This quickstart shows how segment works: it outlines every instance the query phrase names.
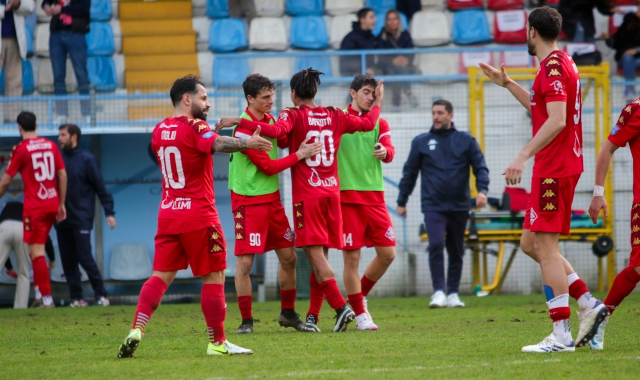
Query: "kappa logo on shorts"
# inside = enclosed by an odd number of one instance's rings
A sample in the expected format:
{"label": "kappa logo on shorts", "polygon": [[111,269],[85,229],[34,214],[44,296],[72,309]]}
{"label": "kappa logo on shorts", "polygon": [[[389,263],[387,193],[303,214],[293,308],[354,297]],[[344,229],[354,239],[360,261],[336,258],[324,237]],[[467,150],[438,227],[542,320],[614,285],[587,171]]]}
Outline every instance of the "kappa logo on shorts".
{"label": "kappa logo on shorts", "polygon": [[533,225],[536,220],[537,220],[538,216],[533,208],[531,208],[530,211],[530,224]]}
{"label": "kappa logo on shorts", "polygon": [[546,191],[543,195],[543,197],[554,197],[556,196],[554,192],[551,190],[546,190]]}
{"label": "kappa logo on shorts", "polygon": [[640,245],[640,238],[638,238],[636,237],[633,241],[632,243],[634,247],[635,246]]}
{"label": "kappa logo on shorts", "polygon": [[636,233],[636,232],[640,231],[640,227],[636,225],[634,227],[633,225],[632,232]]}
{"label": "kappa logo on shorts", "polygon": [[543,211],[554,211],[558,208],[551,203],[548,203],[544,206]]}
{"label": "kappa logo on shorts", "polygon": [[217,244],[215,245],[211,248],[210,252],[215,253],[221,252],[223,250],[221,246]]}
{"label": "kappa logo on shorts", "polygon": [[392,227],[389,227],[385,234],[385,238],[386,237],[391,241],[395,241],[395,235],[394,231]]}
{"label": "kappa logo on shorts", "polygon": [[211,236],[210,238],[211,240],[215,240],[220,239],[221,235],[217,233],[219,232],[214,231]]}
{"label": "kappa logo on shorts", "polygon": [[633,217],[632,218],[633,221],[635,221],[639,219],[640,217],[640,215],[638,213],[634,213]]}
{"label": "kappa logo on shorts", "polygon": [[551,184],[555,184],[557,182],[554,179],[550,178],[545,178],[542,182],[542,184],[547,185]]}
{"label": "kappa logo on shorts", "polygon": [[557,211],[559,206],[559,201],[558,197],[559,191],[559,183],[558,179],[550,178],[540,178],[539,199],[539,204],[542,210],[546,212]]}
{"label": "kappa logo on shorts", "polygon": [[296,225],[296,229],[300,229],[304,228],[304,207],[302,202],[294,204],[294,218]]}
{"label": "kappa logo on shorts", "polygon": [[286,233],[285,231],[284,237],[287,241],[292,242],[294,237],[294,235],[291,229],[289,228],[287,228]]}

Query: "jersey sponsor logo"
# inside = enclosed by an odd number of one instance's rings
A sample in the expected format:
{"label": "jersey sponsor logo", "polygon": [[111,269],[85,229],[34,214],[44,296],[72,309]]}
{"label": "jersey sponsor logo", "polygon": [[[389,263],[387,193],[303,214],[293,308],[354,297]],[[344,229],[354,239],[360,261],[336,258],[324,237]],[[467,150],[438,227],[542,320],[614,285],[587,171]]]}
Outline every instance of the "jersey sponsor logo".
{"label": "jersey sponsor logo", "polygon": [[564,87],[563,83],[559,80],[556,80],[550,84],[554,89],[557,95],[558,94],[565,94]]}
{"label": "jersey sponsor logo", "polygon": [[325,127],[326,126],[331,125],[332,120],[329,117],[320,119],[318,118],[308,117],[308,122],[309,126]]}
{"label": "jersey sponsor logo", "polygon": [[620,131],[620,127],[617,123],[612,129],[610,133],[611,135],[615,135]]}
{"label": "jersey sponsor logo", "polygon": [[338,185],[338,183],[337,179],[333,176],[330,177],[326,179],[322,179],[319,175],[315,169],[311,168],[312,173],[311,174],[310,178],[308,180],[309,184],[314,187],[334,187]]}
{"label": "jersey sponsor logo", "polygon": [[176,128],[179,126],[176,124],[172,124],[168,125],[163,122],[162,122],[159,127],[159,128],[163,129],[172,128]]}
{"label": "jersey sponsor logo", "polygon": [[531,225],[533,225],[536,220],[537,220],[538,216],[534,209],[532,207],[530,210],[530,220],[529,220]]}
{"label": "jersey sponsor logo", "polygon": [[389,239],[391,241],[395,241],[395,236],[394,229],[391,227],[389,227],[385,234],[385,237]]}
{"label": "jersey sponsor logo", "polygon": [[167,210],[165,209],[178,210],[176,211],[185,210],[191,210],[191,198],[179,197],[175,199],[170,199],[169,191],[165,191],[165,197],[161,203],[161,208]]}
{"label": "jersey sponsor logo", "polygon": [[319,117],[325,117],[329,115],[326,113],[315,113],[311,111],[310,112],[309,110],[308,115],[314,117],[312,116]]}
{"label": "jersey sponsor logo", "polygon": [[47,150],[52,149],[52,144],[49,142],[39,142],[35,143],[30,143],[26,146],[28,151],[30,152],[36,150]]}
{"label": "jersey sponsor logo", "polygon": [[545,178],[542,182],[542,184],[547,185],[551,184],[555,184],[557,182],[554,179],[550,178]]}
{"label": "jersey sponsor logo", "polygon": [[202,138],[208,139],[212,137],[213,137],[213,133],[210,131],[205,133],[202,136]]}
{"label": "jersey sponsor logo", "polygon": [[287,241],[292,242],[294,237],[294,233],[292,232],[291,228],[287,228],[287,229],[283,237],[284,237]]}
{"label": "jersey sponsor logo", "polygon": [[556,211],[557,209],[557,207],[552,203],[546,203],[546,204],[543,209],[543,211]]}
{"label": "jersey sponsor logo", "polygon": [[543,197],[554,197],[557,195],[551,190],[546,190],[546,191],[543,195]]}
{"label": "jersey sponsor logo", "polygon": [[429,150],[431,150],[432,151],[436,149],[437,145],[438,144],[436,140],[432,139],[428,141]]}
{"label": "jersey sponsor logo", "polygon": [[40,188],[37,193],[38,197],[43,200],[55,198],[57,197],[57,192],[55,188],[47,188],[42,184],[44,183],[40,183]]}
{"label": "jersey sponsor logo", "polygon": [[175,139],[177,135],[177,131],[173,130],[175,131],[161,131],[161,139],[164,140],[175,140]]}

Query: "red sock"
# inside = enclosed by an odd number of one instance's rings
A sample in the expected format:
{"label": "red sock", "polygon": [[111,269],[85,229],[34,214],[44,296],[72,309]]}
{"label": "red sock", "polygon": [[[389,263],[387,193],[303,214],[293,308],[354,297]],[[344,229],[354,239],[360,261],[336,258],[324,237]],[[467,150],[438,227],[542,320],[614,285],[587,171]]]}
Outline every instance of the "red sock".
{"label": "red sock", "polygon": [[361,279],[361,292],[364,297],[366,297],[377,282],[373,281],[369,279],[364,275]]}
{"label": "red sock", "polygon": [[44,256],[39,256],[32,260],[32,264],[34,275],[34,284],[38,286],[42,296],[51,296],[51,291],[49,270]]}
{"label": "red sock", "polygon": [[558,308],[549,309],[549,315],[553,322],[555,322],[568,319],[570,318],[571,310],[569,307],[556,307]]}
{"label": "red sock", "polygon": [[324,293],[316,279],[313,270],[310,276],[310,283],[311,287],[310,294],[310,304],[309,308],[308,315],[314,315],[318,321],[319,319],[319,314],[321,310],[324,299]]}
{"label": "red sock", "polygon": [[576,300],[577,300],[584,294],[588,292],[587,286],[586,285],[582,279],[578,279],[572,283],[569,287],[569,295]]}
{"label": "red sock", "polygon": [[144,328],[150,319],[153,313],[161,303],[162,297],[166,290],[167,286],[162,279],[156,276],[152,276],[144,283],[140,293],[138,303],[137,305],[132,329],[139,328],[144,332]]}
{"label": "red sock", "polygon": [[610,290],[604,302],[611,315],[619,305],[634,289],[639,281],[640,283],[640,274],[637,273],[634,267],[628,266],[621,271],[616,277]]}
{"label": "red sock", "polygon": [[210,343],[220,344],[226,340],[224,329],[224,323],[226,316],[226,306],[224,290],[224,284],[204,284],[201,293],[201,308],[204,315],[208,330],[209,338]]}
{"label": "red sock", "polygon": [[355,293],[357,294],[352,294],[348,295],[348,299],[351,306],[356,315],[357,316],[362,314],[366,312],[364,306],[363,298],[363,294],[361,293]]}
{"label": "red sock", "polygon": [[280,289],[281,301],[281,309],[295,309],[295,302],[297,291],[296,287],[295,288],[286,290]]}
{"label": "red sock", "polygon": [[252,318],[252,298],[251,294],[246,296],[241,296],[237,297],[238,299],[238,304],[241,314],[243,320]]}
{"label": "red sock", "polygon": [[332,278],[320,284],[321,289],[324,293],[331,308],[335,310],[339,309],[346,305],[346,301],[341,294],[336,281],[334,278]]}

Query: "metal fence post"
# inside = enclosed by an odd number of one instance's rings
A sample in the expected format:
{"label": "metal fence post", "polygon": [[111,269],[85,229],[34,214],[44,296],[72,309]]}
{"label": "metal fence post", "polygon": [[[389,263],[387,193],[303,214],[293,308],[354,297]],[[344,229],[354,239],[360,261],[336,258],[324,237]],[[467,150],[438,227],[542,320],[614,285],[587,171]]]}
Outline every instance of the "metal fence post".
{"label": "metal fence post", "polygon": [[96,100],[95,85],[91,84],[90,87],[90,114],[91,118],[90,125],[93,128],[95,128],[97,123],[96,116]]}

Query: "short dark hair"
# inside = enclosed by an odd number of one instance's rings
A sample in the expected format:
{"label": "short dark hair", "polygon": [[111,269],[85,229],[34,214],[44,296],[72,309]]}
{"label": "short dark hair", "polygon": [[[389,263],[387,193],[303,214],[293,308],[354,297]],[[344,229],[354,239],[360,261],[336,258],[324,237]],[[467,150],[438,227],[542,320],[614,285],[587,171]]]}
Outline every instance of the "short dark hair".
{"label": "short dark hair", "polygon": [[434,101],[432,104],[432,108],[437,105],[441,105],[444,106],[447,113],[453,113],[453,107],[451,103],[451,102],[448,101],[443,99],[441,99]]}
{"label": "short dark hair", "polygon": [[369,12],[374,12],[373,9],[365,7],[358,11],[357,14],[358,21],[360,21],[362,19],[366,18]]}
{"label": "short dark hair", "polygon": [[363,87],[369,85],[375,88],[377,87],[377,80],[373,77],[369,75],[357,75],[353,80],[351,83],[350,88],[357,92],[358,91]]}
{"label": "short dark hair", "polygon": [[243,83],[244,96],[248,104],[248,96],[256,98],[261,91],[266,90],[271,90],[275,89],[275,83],[268,78],[260,74],[252,74],[248,75]]}
{"label": "short dark hair", "polygon": [[65,130],[72,136],[77,136],[77,141],[79,144],[81,137],[81,130],[77,125],[73,124],[62,124],[59,128],[60,131]]}
{"label": "short dark hair", "polygon": [[31,132],[36,130],[36,116],[34,113],[27,111],[23,111],[18,115],[17,120],[18,125],[22,127],[22,129],[26,132]]}
{"label": "short dark hair", "polygon": [[190,74],[184,77],[178,79],[174,82],[172,87],[170,91],[170,96],[174,107],[179,104],[184,94],[188,93],[194,95],[198,92],[197,86],[201,84],[204,88],[204,84],[198,76]]}
{"label": "short dark hair", "polygon": [[290,83],[291,90],[295,92],[297,97],[301,99],[313,99],[317,92],[317,86],[321,84],[320,75],[324,75],[324,73],[309,67],[308,69],[304,69],[297,73],[291,78]]}
{"label": "short dark hair", "polygon": [[534,28],[540,37],[545,41],[555,41],[560,33],[562,25],[562,17],[559,12],[555,9],[545,6],[546,7],[536,8],[530,13],[528,17],[529,28]]}

